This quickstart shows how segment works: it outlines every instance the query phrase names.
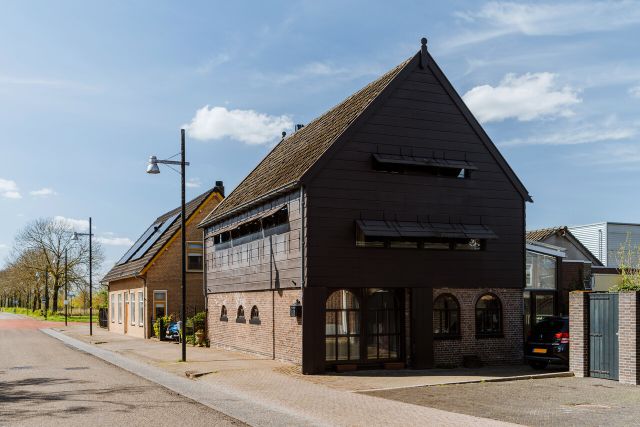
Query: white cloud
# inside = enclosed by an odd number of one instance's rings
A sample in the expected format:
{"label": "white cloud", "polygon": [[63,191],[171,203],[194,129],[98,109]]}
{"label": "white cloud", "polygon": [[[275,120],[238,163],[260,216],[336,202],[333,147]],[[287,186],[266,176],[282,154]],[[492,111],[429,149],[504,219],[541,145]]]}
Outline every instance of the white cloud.
{"label": "white cloud", "polygon": [[383,73],[383,68],[379,66],[368,63],[367,64],[336,67],[335,65],[329,62],[315,61],[301,66],[288,73],[281,74],[263,73],[258,74],[256,78],[270,85],[287,85],[295,82],[330,78],[332,81],[339,80],[351,80],[366,76],[377,76]]}
{"label": "white cloud", "polygon": [[211,58],[203,64],[195,68],[196,73],[201,74],[208,74],[212,72],[214,68],[218,67],[218,66],[228,62],[232,59],[228,54],[224,53],[220,53]]}
{"label": "white cloud", "polygon": [[538,118],[560,116],[567,117],[573,114],[570,107],[581,102],[576,91],[568,86],[560,87],[556,84],[556,75],[547,72],[527,73],[523,75],[507,74],[498,86],[484,85],[474,87],[463,95],[464,101],[480,122],[501,121],[510,118],[515,118],[521,121],[530,121]]}
{"label": "white cloud", "polygon": [[202,184],[200,179],[198,178],[190,178],[186,183],[186,187],[189,188],[197,188],[201,187]]}
{"label": "white cloud", "polygon": [[528,36],[544,36],[548,35],[559,36],[594,32],[611,31],[634,24],[640,23],[640,9],[636,1],[627,0],[623,1],[531,3],[520,3],[495,1],[484,4],[479,10],[459,12],[455,14],[461,21],[475,28],[453,39],[448,43],[448,47],[452,47],[483,42],[494,38],[512,34],[520,34]]}
{"label": "white cloud", "polygon": [[511,146],[534,145],[573,145],[612,141],[617,141],[626,140],[632,138],[638,134],[638,130],[637,126],[625,125],[620,125],[613,116],[601,123],[593,124],[588,124],[556,132],[533,136],[526,138],[518,138],[506,141],[499,145],[503,147]]}
{"label": "white cloud", "polygon": [[56,221],[67,226],[77,232],[85,232],[89,230],[89,220],[79,219],[68,218],[61,216],[55,216],[53,221]]}
{"label": "white cloud", "polygon": [[45,187],[45,188],[40,189],[38,190],[34,190],[29,192],[30,195],[36,197],[44,197],[56,195],[58,194],[56,191],[50,188]]}
{"label": "white cloud", "polygon": [[11,199],[19,199],[22,197],[18,189],[18,187],[15,181],[0,178],[0,196]]}
{"label": "white cloud", "polygon": [[124,237],[99,236],[94,239],[98,242],[108,246],[124,246],[128,247],[133,245],[134,242],[131,239]]}
{"label": "white cloud", "polygon": [[0,243],[0,250],[4,250],[8,249],[8,245]]}
{"label": "white cloud", "polygon": [[638,86],[631,87],[628,91],[631,96],[636,98],[640,98],[640,85],[636,85]]}
{"label": "white cloud", "polygon": [[224,107],[211,107],[207,105],[197,111],[190,124],[184,126],[192,138],[203,140],[218,140],[224,138],[230,138],[251,145],[267,144],[279,140],[282,131],[293,127],[293,123],[290,117],[286,115],[278,116],[273,116],[251,110],[228,110]]}

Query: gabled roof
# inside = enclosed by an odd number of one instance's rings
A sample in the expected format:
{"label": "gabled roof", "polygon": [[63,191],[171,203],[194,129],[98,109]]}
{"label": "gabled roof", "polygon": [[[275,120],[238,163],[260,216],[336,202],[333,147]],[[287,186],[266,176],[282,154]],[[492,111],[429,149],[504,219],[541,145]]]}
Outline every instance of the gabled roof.
{"label": "gabled roof", "polygon": [[[249,174],[201,223],[201,228],[240,211],[258,201],[287,190],[295,188],[307,177],[311,175],[313,169],[325,155],[358,120],[387,90],[421,63],[421,52],[418,53],[360,90],[307,125],[290,136],[283,139]],[[455,91],[426,49],[427,66],[453,101],[518,191],[526,201],[532,201],[527,191]]]}
{"label": "gabled roof", "polygon": [[559,226],[557,227],[553,227],[528,231],[526,234],[526,240],[541,242],[543,242],[550,237],[554,236],[554,235],[565,238],[587,257],[589,258],[594,265],[602,265],[601,261],[585,246],[573,235],[567,226]]}
{"label": "gabled roof", "polygon": [[[108,282],[137,276],[142,273],[147,266],[179,230],[181,225],[179,217],[180,206],[158,217],[151,225],[165,222],[178,215],[167,229],[160,235],[155,243],[146,251],[142,257],[119,265],[115,265],[100,282]],[[220,193],[220,199],[223,196],[217,186],[189,201],[185,206],[185,210],[187,221],[214,192]]]}

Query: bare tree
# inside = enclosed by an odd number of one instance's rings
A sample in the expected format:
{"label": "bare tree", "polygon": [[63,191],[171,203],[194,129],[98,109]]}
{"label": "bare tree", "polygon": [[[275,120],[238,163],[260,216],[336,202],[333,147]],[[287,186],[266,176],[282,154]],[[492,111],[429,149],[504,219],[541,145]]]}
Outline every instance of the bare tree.
{"label": "bare tree", "polygon": [[[51,288],[52,302],[51,309],[57,312],[60,289],[64,286],[65,274],[65,254],[67,255],[68,279],[70,286],[79,286],[85,283],[84,279],[88,275],[89,251],[89,243],[87,239],[72,242],[73,230],[71,225],[65,221],[48,218],[42,218],[33,221],[23,228],[16,237],[14,248],[16,259],[20,259],[19,268],[23,271],[28,271],[35,276],[35,272],[40,272],[43,281],[50,284]],[[99,267],[104,258],[102,248],[99,243],[93,241],[93,271],[99,271]],[[49,293],[45,290],[45,309],[49,309]]]}

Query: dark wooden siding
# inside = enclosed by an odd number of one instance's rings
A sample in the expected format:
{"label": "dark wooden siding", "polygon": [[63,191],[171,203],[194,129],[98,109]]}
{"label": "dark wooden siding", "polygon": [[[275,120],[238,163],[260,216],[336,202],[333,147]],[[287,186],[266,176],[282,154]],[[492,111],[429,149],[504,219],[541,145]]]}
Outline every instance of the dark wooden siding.
{"label": "dark wooden siding", "polygon": [[[300,245],[302,218],[300,207],[299,192],[294,192],[269,201],[213,227],[205,229],[206,261],[207,270],[206,281],[208,293],[292,288],[299,287],[301,283],[301,256]],[[212,243],[217,228],[229,226],[283,204],[287,204],[289,215],[289,231],[227,248],[221,249]]]}
{"label": "dark wooden siding", "polygon": [[[337,287],[490,287],[522,288],[524,284],[524,202],[521,195],[430,70],[415,67],[359,128],[338,146],[332,157],[307,185],[308,207],[308,286]],[[426,216],[459,222],[481,222],[489,227],[499,236],[498,240],[489,241],[485,250],[480,252],[429,251],[400,249],[355,248],[355,219],[383,219],[414,220]],[[372,167],[372,153],[396,154],[466,160],[478,167],[469,179],[393,174],[375,171]]]}

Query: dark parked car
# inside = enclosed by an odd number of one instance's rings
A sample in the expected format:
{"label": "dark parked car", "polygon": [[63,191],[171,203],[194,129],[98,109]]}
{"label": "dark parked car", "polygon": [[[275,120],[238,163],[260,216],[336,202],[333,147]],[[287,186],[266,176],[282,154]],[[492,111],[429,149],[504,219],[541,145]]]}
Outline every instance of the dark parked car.
{"label": "dark parked car", "polygon": [[525,358],[531,367],[535,369],[545,369],[550,363],[555,364],[569,365],[569,317],[549,317],[536,324],[530,332],[525,345]]}

